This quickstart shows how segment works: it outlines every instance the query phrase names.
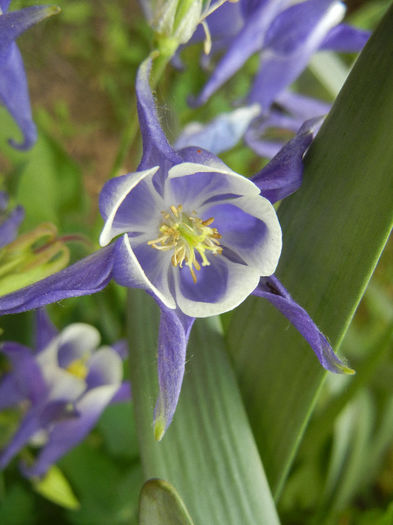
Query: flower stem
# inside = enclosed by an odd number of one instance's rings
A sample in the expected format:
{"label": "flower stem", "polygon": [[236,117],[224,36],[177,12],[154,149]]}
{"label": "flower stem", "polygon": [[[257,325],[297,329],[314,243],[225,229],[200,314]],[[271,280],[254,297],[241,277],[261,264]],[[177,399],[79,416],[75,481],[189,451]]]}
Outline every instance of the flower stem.
{"label": "flower stem", "polygon": [[109,177],[110,178],[114,177],[120,174],[121,169],[126,157],[129,150],[132,146],[139,130],[137,113],[134,99],[133,104],[134,108],[128,121],[123,131],[121,138],[119,147],[114,161],[112,167]]}

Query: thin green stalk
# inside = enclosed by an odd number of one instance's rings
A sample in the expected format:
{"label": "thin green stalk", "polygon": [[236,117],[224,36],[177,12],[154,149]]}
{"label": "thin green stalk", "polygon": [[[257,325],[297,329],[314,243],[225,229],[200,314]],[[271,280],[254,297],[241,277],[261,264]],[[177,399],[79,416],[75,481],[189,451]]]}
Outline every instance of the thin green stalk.
{"label": "thin green stalk", "polygon": [[137,135],[139,129],[137,112],[135,103],[135,99],[133,102],[134,109],[123,131],[121,138],[119,147],[114,161],[112,167],[109,177],[110,178],[114,177],[118,175],[124,162],[128,152],[131,148],[134,142]]}

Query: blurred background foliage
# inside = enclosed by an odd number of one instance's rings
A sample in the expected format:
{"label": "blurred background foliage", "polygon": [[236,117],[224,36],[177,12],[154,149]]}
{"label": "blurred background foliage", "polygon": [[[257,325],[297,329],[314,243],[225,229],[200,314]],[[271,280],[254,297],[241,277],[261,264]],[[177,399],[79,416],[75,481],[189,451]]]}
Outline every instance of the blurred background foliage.
{"label": "blurred background foliage", "polygon": [[[52,221],[62,234],[81,233],[88,239],[71,247],[74,261],[97,247],[97,238],[102,225],[97,206],[100,189],[109,176],[135,170],[140,157],[140,141],[135,139],[129,148],[130,119],[135,120],[135,97],[133,87],[137,67],[149,52],[151,34],[135,0],[58,0],[61,14],[32,28],[19,39],[29,81],[33,111],[39,131],[39,143],[29,152],[20,154],[6,145],[6,138],[18,135],[18,131],[5,110],[1,108],[0,131],[0,185],[10,193],[14,202],[23,204],[27,212],[21,231],[28,231],[43,221]],[[282,524],[388,525],[393,523],[393,353],[393,247],[389,244],[343,343],[342,351],[358,374],[344,379],[328,376],[278,505]],[[16,460],[0,476],[0,523],[7,525],[52,523],[84,525],[115,524],[136,524],[137,506],[142,477],[131,402],[108,407],[96,428],[85,441],[60,461],[59,484],[53,483],[48,491],[20,476]],[[205,121],[230,108],[247,90],[258,63],[257,57],[250,58],[240,74],[231,79],[209,103],[196,110],[187,106],[187,96],[199,92],[207,75],[198,67],[201,48],[198,44],[182,51],[186,70],[181,72],[169,67],[158,88],[157,99],[163,125],[172,142],[185,124],[193,120]],[[76,320],[97,325],[106,344],[125,336],[125,289],[112,285],[96,296],[69,300],[50,308],[51,317],[59,329]],[[302,91],[330,101],[335,94],[331,79],[335,73],[338,85],[354,56],[334,58],[329,83],[320,72],[325,66],[314,62],[297,82]],[[363,28],[373,29],[390,2],[386,0],[348,1],[348,20]],[[235,171],[250,176],[266,162],[240,143],[221,157]],[[31,314],[1,318],[5,339],[31,343]],[[4,445],[17,423],[17,414],[6,411],[0,414],[0,445]],[[36,4],[34,0],[13,0],[11,8],[16,9]]]}

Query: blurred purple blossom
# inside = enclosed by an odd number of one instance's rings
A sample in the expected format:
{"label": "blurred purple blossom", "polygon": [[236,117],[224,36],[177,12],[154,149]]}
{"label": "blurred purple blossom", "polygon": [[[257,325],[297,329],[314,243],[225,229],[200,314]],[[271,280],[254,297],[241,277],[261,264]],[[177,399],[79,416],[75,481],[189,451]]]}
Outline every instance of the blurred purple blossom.
{"label": "blurred purple blossom", "polygon": [[[175,143],[176,148],[192,146],[205,148],[214,153],[219,154],[233,148],[243,137],[246,144],[254,150],[258,155],[270,159],[276,155],[287,141],[290,135],[295,135],[305,121],[326,115],[331,105],[315,99],[286,91],[279,95],[275,104],[266,114],[261,114],[260,104],[254,104],[238,108],[230,112],[221,114],[206,124],[192,122],[185,127]],[[276,138],[269,137],[269,131],[277,134]],[[315,125],[313,130],[316,134],[318,129]]]}
{"label": "blurred purple blossom", "polygon": [[43,476],[49,467],[85,437],[93,427],[106,406],[114,400],[124,400],[130,397],[130,385],[122,382],[123,373],[121,352],[123,344],[98,347],[100,340],[99,332],[92,326],[80,323],[73,324],[58,333],[43,310],[37,314],[36,333],[36,341],[34,350],[14,342],[2,342],[0,349],[8,358],[13,369],[0,380],[0,409],[23,405],[27,407],[19,427],[9,443],[0,454],[0,467],[4,468],[15,455],[24,447],[29,444],[40,446],[39,454],[32,465],[22,465],[23,473],[28,476]]}
{"label": "blurred purple blossom", "polygon": [[[370,33],[340,23],[345,13],[345,7],[342,2],[335,0],[308,0],[297,2],[290,0],[240,0],[239,5],[227,4],[211,15],[207,20],[213,39],[217,39],[219,50],[225,46],[225,52],[215,68],[210,78],[198,96],[194,100],[195,105],[200,105],[207,101],[214,92],[242,67],[248,58],[256,52],[260,52],[260,67],[248,97],[248,103],[260,103],[263,112],[267,110],[276,99],[304,70],[313,54],[319,50],[329,49],[336,51],[355,52],[361,50]],[[232,16],[237,20],[241,19],[238,30],[233,22],[228,25],[228,38],[224,38],[226,25],[220,23],[221,10],[224,17]]]}

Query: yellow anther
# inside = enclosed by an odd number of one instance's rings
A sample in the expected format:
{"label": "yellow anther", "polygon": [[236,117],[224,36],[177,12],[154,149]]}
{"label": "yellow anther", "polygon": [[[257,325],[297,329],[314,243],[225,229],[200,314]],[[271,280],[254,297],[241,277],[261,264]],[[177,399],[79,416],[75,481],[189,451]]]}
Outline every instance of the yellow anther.
{"label": "yellow anther", "polygon": [[88,373],[88,368],[85,363],[85,359],[81,358],[82,359],[77,359],[71,362],[66,368],[67,371],[73,375],[81,379],[85,379]]}
{"label": "yellow anther", "polygon": [[148,242],[147,244],[158,250],[174,250],[171,260],[173,266],[182,268],[184,264],[188,265],[194,284],[197,280],[194,268],[198,271],[202,268],[196,257],[196,252],[200,255],[202,267],[210,265],[205,253],[208,250],[215,255],[223,253],[219,241],[221,237],[216,228],[211,228],[210,225],[214,222],[214,218],[211,217],[203,221],[193,212],[189,214],[184,213],[181,204],[177,206],[173,205],[169,207],[169,211],[162,211],[163,221],[159,228],[160,235],[155,239]]}
{"label": "yellow anther", "polygon": [[174,205],[171,205],[170,208],[174,216],[177,217],[179,216],[179,212],[181,212],[181,207],[180,205],[177,209]]}

